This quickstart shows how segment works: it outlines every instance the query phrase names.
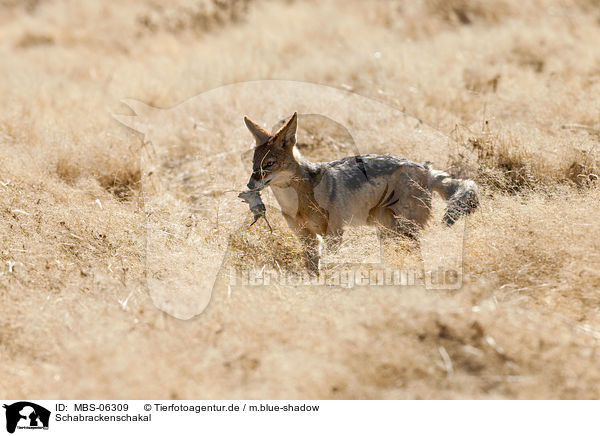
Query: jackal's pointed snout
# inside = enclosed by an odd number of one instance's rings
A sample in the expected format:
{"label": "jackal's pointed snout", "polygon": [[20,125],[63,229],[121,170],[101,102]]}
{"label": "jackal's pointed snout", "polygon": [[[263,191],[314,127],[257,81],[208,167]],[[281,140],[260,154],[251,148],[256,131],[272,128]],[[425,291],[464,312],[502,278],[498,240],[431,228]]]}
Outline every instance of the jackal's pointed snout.
{"label": "jackal's pointed snout", "polygon": [[250,178],[249,181],[246,186],[250,190],[260,190],[264,188],[264,182],[261,180],[257,180],[253,174]]}

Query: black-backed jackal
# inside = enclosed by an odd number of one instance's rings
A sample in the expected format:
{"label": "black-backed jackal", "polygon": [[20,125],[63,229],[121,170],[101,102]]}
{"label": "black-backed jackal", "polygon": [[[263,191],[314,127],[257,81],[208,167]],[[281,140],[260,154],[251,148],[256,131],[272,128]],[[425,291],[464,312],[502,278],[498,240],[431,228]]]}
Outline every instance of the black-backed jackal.
{"label": "black-backed jackal", "polygon": [[246,117],[244,122],[256,140],[251,177],[247,185],[250,190],[261,190],[267,186],[271,188],[288,224],[303,244],[306,266],[311,272],[319,274],[319,234],[329,246],[334,249],[341,241],[344,225],[377,225],[380,237],[392,234],[415,238],[430,217],[432,191],[438,192],[448,203],[443,221],[450,226],[460,217],[469,213],[478,206],[479,196],[476,184],[470,180],[455,179],[445,172],[430,168],[429,163],[421,164],[397,156],[368,154],[344,158],[330,162],[310,162],[301,156],[295,146],[298,118],[295,114],[273,135]]}

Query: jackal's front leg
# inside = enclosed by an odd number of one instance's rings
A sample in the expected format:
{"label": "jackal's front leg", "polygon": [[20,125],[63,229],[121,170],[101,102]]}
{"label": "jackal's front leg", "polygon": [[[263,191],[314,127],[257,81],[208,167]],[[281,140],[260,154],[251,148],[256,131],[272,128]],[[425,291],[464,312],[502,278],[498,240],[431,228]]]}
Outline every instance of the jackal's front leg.
{"label": "jackal's front leg", "polygon": [[287,214],[283,214],[289,226],[294,232],[302,244],[303,250],[303,255],[306,269],[312,274],[317,275],[319,274],[319,241],[316,234],[300,224],[293,218]]}
{"label": "jackal's front leg", "polygon": [[331,253],[336,253],[339,249],[342,243],[343,231],[342,221],[330,215],[330,219],[327,228],[324,240],[328,251]]}
{"label": "jackal's front leg", "polygon": [[302,243],[304,252],[303,251],[305,266],[309,273],[319,276],[319,243],[316,234],[310,233],[299,235],[299,237]]}

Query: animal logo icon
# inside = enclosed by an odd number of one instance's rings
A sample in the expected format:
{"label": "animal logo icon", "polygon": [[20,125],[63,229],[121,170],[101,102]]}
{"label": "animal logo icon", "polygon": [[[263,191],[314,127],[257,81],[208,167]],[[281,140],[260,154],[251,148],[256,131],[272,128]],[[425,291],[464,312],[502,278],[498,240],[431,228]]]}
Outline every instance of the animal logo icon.
{"label": "animal logo icon", "polygon": [[4,405],[6,417],[6,428],[9,433],[14,433],[17,428],[30,429],[48,429],[51,412],[45,408],[32,402],[22,401],[8,405]]}

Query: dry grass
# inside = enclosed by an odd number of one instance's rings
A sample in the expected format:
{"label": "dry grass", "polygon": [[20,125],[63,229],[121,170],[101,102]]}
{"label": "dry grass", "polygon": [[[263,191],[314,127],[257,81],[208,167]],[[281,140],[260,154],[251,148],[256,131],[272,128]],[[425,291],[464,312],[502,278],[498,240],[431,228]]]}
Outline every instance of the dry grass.
{"label": "dry grass", "polygon": [[[498,0],[340,2],[238,1],[176,1],[167,9],[156,2],[45,0],[23,2],[0,0],[0,96],[0,374],[0,398],[600,398],[600,249],[599,192],[600,70],[600,4],[591,0],[516,1]],[[418,160],[434,160],[437,167],[474,178],[483,186],[482,208],[468,220],[464,259],[464,287],[458,292],[434,292],[419,288],[319,288],[284,286],[233,288],[218,283],[207,311],[190,321],[179,321],[155,309],[146,289],[145,190],[140,137],[111,120],[110,112],[124,112],[119,100],[130,97],[164,108],[222,84],[255,79],[293,79],[341,87],[390,103],[452,137],[448,147],[407,145],[401,141],[377,142],[360,151],[390,152]],[[298,245],[280,216],[271,212],[272,235],[263,224],[238,229],[233,211],[224,210],[233,189],[244,185],[249,171],[233,152],[225,169],[213,162],[199,167],[197,152],[241,151],[250,139],[245,131],[228,132],[219,120],[230,113],[218,108],[203,122],[214,134],[209,143],[193,131],[177,135],[161,170],[168,180],[186,179],[186,188],[168,200],[186,207],[172,226],[227,246],[231,233],[229,264],[299,270]],[[299,137],[307,156],[322,159],[348,154],[354,147],[334,125],[329,132],[306,123]],[[386,261],[394,266],[417,267],[422,259],[413,246],[388,246]],[[360,237],[347,241],[346,250],[367,255]],[[153,255],[166,258],[179,241],[172,238]],[[203,280],[201,266],[194,277]],[[375,135],[385,139],[385,128]]]}

